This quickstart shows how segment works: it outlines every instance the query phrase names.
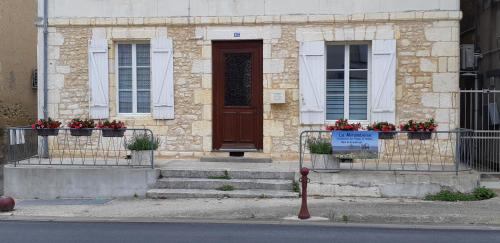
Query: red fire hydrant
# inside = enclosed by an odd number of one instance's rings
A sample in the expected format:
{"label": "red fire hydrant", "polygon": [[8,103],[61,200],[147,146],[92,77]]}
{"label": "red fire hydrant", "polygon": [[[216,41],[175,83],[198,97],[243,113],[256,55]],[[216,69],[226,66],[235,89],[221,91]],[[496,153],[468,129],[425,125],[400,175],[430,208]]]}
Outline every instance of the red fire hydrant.
{"label": "red fire hydrant", "polygon": [[304,220],[304,219],[308,219],[311,217],[307,206],[307,184],[310,180],[307,178],[307,174],[308,176],[310,170],[308,168],[304,167],[300,170],[300,172],[302,176],[299,180],[302,184],[302,192],[301,197],[302,195],[302,201],[301,208],[299,213],[298,218]]}
{"label": "red fire hydrant", "polygon": [[9,197],[0,197],[0,212],[8,212],[13,210],[15,206],[15,202],[13,198]]}

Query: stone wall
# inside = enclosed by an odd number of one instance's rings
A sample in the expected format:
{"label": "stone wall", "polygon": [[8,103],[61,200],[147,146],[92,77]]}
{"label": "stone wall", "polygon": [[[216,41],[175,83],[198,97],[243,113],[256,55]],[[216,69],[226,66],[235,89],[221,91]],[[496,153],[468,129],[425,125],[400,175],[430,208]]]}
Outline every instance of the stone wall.
{"label": "stone wall", "polygon": [[[298,157],[299,144],[298,138],[300,131],[309,128],[299,124],[298,56],[299,42],[316,40],[333,41],[368,41],[376,39],[397,39],[398,64],[397,69],[397,122],[413,119],[436,118],[442,131],[457,127],[458,101],[458,45],[460,12],[435,11],[431,12],[380,13],[358,14],[346,16],[330,15],[305,16],[300,15],[282,16],[144,18],[108,18],[50,19],[50,36],[49,111],[51,117],[62,120],[88,116],[88,80],[87,47],[93,31],[97,28],[105,28],[109,40],[110,78],[110,104],[111,118],[123,120],[131,127],[147,127],[162,138],[159,155],[173,157],[197,157],[217,154],[212,152],[212,97],[211,40],[234,39],[233,31],[240,31],[242,39],[262,39],[264,44],[264,153],[256,153],[251,156],[271,156],[277,159],[294,159]],[[159,32],[165,32],[174,42],[175,120],[165,121],[154,120],[150,117],[117,117],[116,110],[115,43],[124,40],[143,40],[153,38]],[[270,91],[275,89],[285,90],[287,104],[270,104],[268,97]]]}

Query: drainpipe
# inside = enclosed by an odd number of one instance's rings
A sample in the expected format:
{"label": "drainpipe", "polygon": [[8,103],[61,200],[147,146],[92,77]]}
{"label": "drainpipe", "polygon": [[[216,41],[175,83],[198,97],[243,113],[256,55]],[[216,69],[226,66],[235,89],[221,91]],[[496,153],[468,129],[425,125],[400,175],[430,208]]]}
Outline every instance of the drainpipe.
{"label": "drainpipe", "polygon": [[48,96],[47,98],[48,92],[48,0],[42,0],[44,1],[43,18],[43,40],[44,44],[43,49],[43,118],[46,119],[48,118]]}
{"label": "drainpipe", "polygon": [[[43,0],[43,39],[43,78],[43,118],[48,120],[48,0]],[[49,156],[48,141],[48,137],[46,136],[42,138],[41,158],[48,158]]]}

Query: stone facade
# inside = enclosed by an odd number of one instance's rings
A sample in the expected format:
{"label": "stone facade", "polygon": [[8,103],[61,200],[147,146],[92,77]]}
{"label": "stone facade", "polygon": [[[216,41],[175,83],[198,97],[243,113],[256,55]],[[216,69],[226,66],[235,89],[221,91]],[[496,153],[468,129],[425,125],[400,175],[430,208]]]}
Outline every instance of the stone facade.
{"label": "stone facade", "polygon": [[[88,41],[96,29],[105,29],[109,41],[110,99],[110,118],[124,120],[129,127],[148,127],[163,140],[158,154],[170,157],[195,157],[217,155],[212,150],[212,40],[235,39],[232,34],[235,30],[241,33],[241,39],[263,39],[264,77],[264,153],[255,153],[250,156],[270,156],[279,160],[297,159],[298,155],[300,131],[319,127],[301,126],[299,119],[299,68],[298,59],[300,42],[319,40],[330,42],[367,41],[378,39],[397,39],[397,66],[396,121],[402,122],[412,119],[436,118],[441,130],[455,129],[458,124],[458,111],[459,21],[462,13],[455,11],[413,11],[392,13],[373,13],[346,15],[291,15],[269,16],[217,17],[124,18],[50,18],[49,61],[49,113],[51,117],[66,121],[74,117],[87,117],[89,110],[88,63]],[[117,41],[130,40],[146,40],[155,36],[159,31],[167,34],[174,44],[175,120],[155,120],[150,117],[125,117],[117,115],[116,106],[115,45]],[[274,90],[285,90],[286,104],[270,104],[269,93]]]}

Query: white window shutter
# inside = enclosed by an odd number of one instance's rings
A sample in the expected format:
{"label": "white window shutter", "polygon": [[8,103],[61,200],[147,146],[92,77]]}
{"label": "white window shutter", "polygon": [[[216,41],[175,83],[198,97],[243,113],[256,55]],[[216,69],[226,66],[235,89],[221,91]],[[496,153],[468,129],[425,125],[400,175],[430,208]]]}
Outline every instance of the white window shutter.
{"label": "white window shutter", "polygon": [[304,42],[300,43],[299,67],[300,111],[300,116],[301,124],[307,124],[311,125],[316,124],[325,124],[325,92],[326,72],[325,68],[326,64],[325,53],[325,43],[322,41],[315,41],[313,42]]}
{"label": "white window shutter", "polygon": [[174,119],[175,116],[174,111],[174,91],[173,68],[173,45],[172,40],[165,37],[156,37],[151,41],[152,51],[152,93],[153,109],[152,111],[154,119]]}
{"label": "white window shutter", "polygon": [[107,39],[103,38],[98,38],[94,37],[90,42],[88,56],[89,54],[89,71],[90,105],[90,117],[94,119],[105,119],[109,118],[109,94],[108,49]]}
{"label": "white window shutter", "polygon": [[386,121],[391,123],[395,123],[396,117],[396,98],[395,94],[396,90],[396,69],[397,65],[396,56],[396,40],[374,40],[372,44],[372,62],[371,99],[371,122],[382,122]]}

